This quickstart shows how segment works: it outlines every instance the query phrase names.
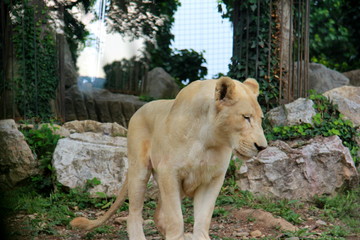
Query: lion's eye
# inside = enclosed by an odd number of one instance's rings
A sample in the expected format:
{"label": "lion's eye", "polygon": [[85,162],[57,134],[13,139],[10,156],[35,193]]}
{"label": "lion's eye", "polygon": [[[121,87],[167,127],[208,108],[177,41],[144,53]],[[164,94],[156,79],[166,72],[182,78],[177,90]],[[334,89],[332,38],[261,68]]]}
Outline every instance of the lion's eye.
{"label": "lion's eye", "polygon": [[243,115],[244,119],[248,121],[250,124],[250,116]]}

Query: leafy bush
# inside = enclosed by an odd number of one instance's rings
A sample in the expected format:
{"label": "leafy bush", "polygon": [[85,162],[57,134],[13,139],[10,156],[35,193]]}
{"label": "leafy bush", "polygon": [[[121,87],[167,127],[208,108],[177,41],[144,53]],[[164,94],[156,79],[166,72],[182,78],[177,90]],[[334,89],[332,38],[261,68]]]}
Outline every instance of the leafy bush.
{"label": "leafy bush", "polygon": [[60,136],[53,133],[57,128],[52,125],[43,124],[40,128],[35,128],[28,130],[22,130],[22,134],[23,133],[28,144],[34,155],[39,161],[42,174],[31,177],[35,187],[40,191],[44,193],[50,193],[53,189],[55,180],[54,169],[52,165],[52,156],[55,149]]}
{"label": "leafy bush", "polygon": [[291,126],[278,126],[271,128],[265,125],[267,140],[274,140],[278,139],[283,140],[288,140],[298,138],[311,138],[320,135],[326,137],[335,135],[339,136],[345,146],[348,147],[355,163],[355,164],[359,164],[360,159],[357,153],[360,149],[354,138],[359,135],[359,134],[351,121],[344,118],[344,116],[338,110],[337,106],[331,103],[325,96],[311,92],[309,99],[313,100],[315,109],[317,113],[313,118],[313,125],[307,123]]}
{"label": "leafy bush", "polygon": [[358,69],[360,66],[359,53],[360,55],[360,48],[357,39],[359,39],[360,16],[358,13],[360,9],[359,1],[355,0],[328,0],[326,1],[310,1],[310,7],[311,11],[310,18],[310,56],[311,62],[318,62],[332,69],[335,69],[342,72]]}
{"label": "leafy bush", "polygon": [[170,74],[170,75],[174,77],[180,86],[185,83],[189,83],[196,80],[203,79],[207,73],[207,67],[203,66],[206,62],[202,52],[199,53],[192,49],[189,50],[185,49],[180,50],[175,50],[172,54],[170,58],[170,63],[166,65],[167,69],[166,69]]}

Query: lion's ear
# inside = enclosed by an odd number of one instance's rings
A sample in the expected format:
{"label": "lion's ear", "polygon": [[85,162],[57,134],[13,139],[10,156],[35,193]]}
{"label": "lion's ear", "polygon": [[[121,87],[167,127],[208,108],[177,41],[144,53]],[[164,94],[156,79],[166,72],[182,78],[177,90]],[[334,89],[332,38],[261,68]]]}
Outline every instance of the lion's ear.
{"label": "lion's ear", "polygon": [[259,85],[257,81],[255,79],[251,78],[247,78],[243,83],[257,96],[259,95]]}
{"label": "lion's ear", "polygon": [[231,78],[227,77],[222,77],[217,80],[215,92],[215,97],[216,101],[220,101],[225,103],[228,104],[233,104],[235,100],[235,84]]}

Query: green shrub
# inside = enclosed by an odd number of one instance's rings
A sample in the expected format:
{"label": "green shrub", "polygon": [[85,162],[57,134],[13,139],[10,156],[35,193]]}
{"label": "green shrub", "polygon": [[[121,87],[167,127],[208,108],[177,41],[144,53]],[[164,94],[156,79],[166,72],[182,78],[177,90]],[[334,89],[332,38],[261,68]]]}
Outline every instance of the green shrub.
{"label": "green shrub", "polygon": [[53,189],[55,181],[54,169],[52,165],[52,156],[55,149],[60,136],[53,133],[57,128],[52,125],[43,124],[40,128],[35,128],[28,130],[21,130],[24,135],[27,142],[35,157],[38,159],[42,173],[38,175],[32,177],[32,181],[34,185],[39,191],[47,194],[51,192]]}

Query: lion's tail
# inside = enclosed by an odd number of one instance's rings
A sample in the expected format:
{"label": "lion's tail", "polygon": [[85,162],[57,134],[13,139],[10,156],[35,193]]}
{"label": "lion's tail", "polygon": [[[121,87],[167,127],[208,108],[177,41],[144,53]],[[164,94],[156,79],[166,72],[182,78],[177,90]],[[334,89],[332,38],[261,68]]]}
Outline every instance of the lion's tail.
{"label": "lion's tail", "polygon": [[74,219],[69,224],[73,227],[82,229],[89,230],[93,229],[101,225],[109,219],[119,208],[123,203],[127,195],[128,185],[128,183],[127,176],[122,187],[115,201],[108,211],[102,216],[97,219],[93,220],[90,220],[84,217],[78,217]]}

